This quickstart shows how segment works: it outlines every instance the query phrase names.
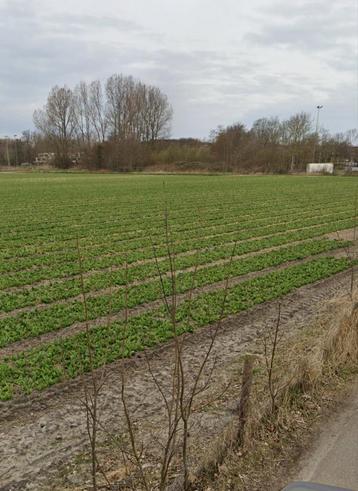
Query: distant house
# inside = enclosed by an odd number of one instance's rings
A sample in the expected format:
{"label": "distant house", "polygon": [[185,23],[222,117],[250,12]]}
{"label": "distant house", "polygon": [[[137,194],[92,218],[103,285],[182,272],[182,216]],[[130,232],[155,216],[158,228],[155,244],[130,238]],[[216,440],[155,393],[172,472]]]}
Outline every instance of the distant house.
{"label": "distant house", "polygon": [[308,163],[306,169],[307,174],[317,174],[322,173],[333,174],[334,170],[334,164],[332,163]]}
{"label": "distant house", "polygon": [[[34,162],[35,164],[40,166],[43,165],[51,165],[54,163],[55,157],[55,153],[51,152],[42,152],[37,155]],[[75,153],[70,153],[69,152],[68,157],[72,164],[77,165],[81,159],[81,155],[80,151]]]}
{"label": "distant house", "polygon": [[354,161],[346,161],[344,164],[345,171],[348,173],[354,172],[358,172],[358,162]]}
{"label": "distant house", "polygon": [[34,163],[37,165],[48,165],[52,163],[55,157],[55,154],[50,152],[42,152],[44,153],[40,153],[36,156],[35,161]]}

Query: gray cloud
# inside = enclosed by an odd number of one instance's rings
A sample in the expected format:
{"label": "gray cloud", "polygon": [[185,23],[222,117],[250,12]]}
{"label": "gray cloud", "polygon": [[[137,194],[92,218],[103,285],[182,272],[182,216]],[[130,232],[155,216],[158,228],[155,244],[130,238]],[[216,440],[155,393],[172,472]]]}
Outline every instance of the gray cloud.
{"label": "gray cloud", "polygon": [[144,29],[134,22],[114,16],[112,17],[100,15],[94,16],[95,15],[82,14],[65,13],[52,17],[46,17],[47,21],[53,25],[55,25],[59,31],[64,32],[64,26],[66,26],[67,32],[72,29],[86,31],[90,28],[101,29],[114,29],[122,32],[125,31],[140,32]]}
{"label": "gray cloud", "polygon": [[[319,0],[308,0],[297,2],[293,7],[291,3],[280,0],[262,11],[260,16],[263,20],[259,22],[260,30],[247,34],[246,39],[266,46],[278,45],[297,50],[304,50],[317,51],[321,54],[327,51],[342,49],[353,51],[356,46],[357,28],[357,3],[353,0],[342,0],[338,2],[330,2]],[[265,16],[268,16],[269,22],[265,21]],[[349,51],[345,54],[349,56]]]}
{"label": "gray cloud", "polygon": [[[326,125],[334,130],[345,129],[356,124],[356,113],[353,101],[356,97],[356,64],[354,54],[354,17],[347,9],[355,0],[343,0],[335,3],[299,0],[294,5],[279,0],[267,6],[266,0],[252,0],[251,10],[240,16],[241,30],[237,29],[231,13],[235,11],[231,0],[223,0],[220,10],[220,30],[212,30],[215,10],[220,8],[213,0],[208,0],[197,7],[191,4],[191,15],[200,15],[198,30],[186,28],[181,19],[176,25],[173,12],[172,23],[157,19],[143,0],[132,0],[138,4],[138,14],[126,9],[119,11],[113,0],[102,0],[102,6],[90,1],[79,0],[76,4],[84,7],[67,11],[56,3],[56,11],[44,0],[14,0],[4,2],[0,1],[0,124],[0,134],[16,133],[32,125],[32,111],[43,104],[50,87],[56,84],[72,86],[81,80],[103,79],[115,72],[123,72],[160,86],[168,95],[174,107],[173,135],[178,136],[207,136],[213,127],[239,120],[249,123],[258,116],[274,114],[284,117],[295,111],[313,109],[318,100],[325,104]],[[182,16],[184,11],[176,0],[171,5]],[[205,4],[211,17],[206,31],[205,26],[206,17]],[[156,7],[165,6],[165,0],[157,0]],[[110,14],[112,4],[115,15]]]}

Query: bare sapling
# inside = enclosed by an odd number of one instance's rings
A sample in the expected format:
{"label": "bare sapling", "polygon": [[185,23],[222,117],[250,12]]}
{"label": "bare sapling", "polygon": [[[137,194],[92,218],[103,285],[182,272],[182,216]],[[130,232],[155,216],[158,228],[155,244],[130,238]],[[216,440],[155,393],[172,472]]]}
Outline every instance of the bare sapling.
{"label": "bare sapling", "polygon": [[84,396],[82,402],[85,410],[86,420],[86,429],[90,445],[91,461],[91,469],[92,487],[93,491],[98,491],[97,473],[100,472],[106,481],[108,481],[104,472],[98,460],[98,454],[97,450],[99,423],[99,397],[105,381],[105,370],[101,369],[100,374],[95,373],[95,366],[94,357],[95,347],[93,346],[89,324],[89,320],[86,291],[84,283],[83,264],[80,248],[79,238],[77,236],[77,247],[79,270],[80,284],[85,322],[86,353],[88,361],[89,378],[82,373],[82,384]]}
{"label": "bare sapling", "polygon": [[[168,484],[170,467],[174,456],[180,453],[183,472],[180,482],[180,488],[186,490],[190,488],[189,443],[190,428],[194,405],[199,395],[203,393],[209,387],[216,361],[212,356],[213,348],[225,315],[225,309],[229,286],[230,271],[237,244],[234,244],[228,265],[228,274],[223,289],[223,296],[217,321],[210,335],[209,343],[203,355],[199,366],[195,372],[184,365],[184,351],[185,335],[180,333],[177,324],[177,308],[178,304],[177,281],[177,272],[175,264],[175,254],[173,253],[168,215],[166,210],[165,217],[165,237],[167,249],[167,255],[169,262],[169,275],[170,291],[168,296],[168,290],[165,286],[164,276],[160,269],[158,258],[154,245],[153,250],[162,291],[162,300],[171,325],[173,341],[173,360],[172,375],[169,394],[166,388],[162,386],[158,377],[152,369],[150,361],[147,356],[148,368],[155,385],[161,396],[166,410],[167,428],[166,442],[163,446],[163,453],[161,463],[161,476],[159,489],[164,490]],[[195,287],[195,278],[198,268],[198,260],[193,271],[192,282],[186,299],[187,307],[187,315],[186,322],[191,323],[191,311],[194,300]]]}
{"label": "bare sapling", "polygon": [[152,246],[160,284],[163,304],[167,315],[170,321],[174,343],[173,362],[171,370],[171,378],[169,386],[169,394],[167,387],[163,387],[158,377],[152,369],[150,361],[148,357],[146,357],[148,368],[155,385],[161,396],[165,407],[166,415],[166,423],[167,427],[165,440],[162,446],[162,451],[159,489],[164,491],[168,482],[170,468],[174,457],[177,451],[177,438],[181,421],[180,406],[180,398],[182,394],[182,387],[184,370],[182,364],[182,346],[183,338],[179,338],[177,330],[177,298],[176,277],[175,256],[172,251],[171,234],[170,235],[168,213],[166,208],[164,217],[165,231],[165,240],[169,265],[170,291],[169,296],[165,283],[163,274],[161,270],[156,249],[152,238]]}
{"label": "bare sapling", "polygon": [[[126,393],[127,383],[127,377],[124,363],[121,363],[120,368],[120,385],[121,401],[130,444],[130,452],[125,452],[124,454],[130,461],[130,463],[136,467],[139,473],[141,484],[146,491],[150,490],[147,478],[143,465],[143,446],[141,446],[139,440],[136,435],[134,424]],[[126,342],[128,330],[128,320],[129,316],[128,301],[128,264],[126,259],[125,264],[125,277],[124,300],[125,307],[124,310],[124,326],[121,347],[122,352],[120,354],[122,359],[124,358]]]}
{"label": "bare sapling", "polygon": [[[158,393],[162,402],[163,416],[165,423],[160,425],[151,436],[151,443],[155,442],[159,454],[157,466],[159,470],[157,488],[161,491],[167,490],[172,478],[172,470],[181,468],[180,477],[175,481],[177,489],[189,490],[191,486],[189,439],[194,411],[203,406],[208,405],[207,401],[200,405],[199,396],[209,388],[216,365],[216,359],[213,355],[214,346],[225,317],[225,310],[229,287],[230,272],[236,248],[235,242],[228,263],[228,272],[223,288],[222,300],[218,308],[218,320],[210,330],[208,345],[204,351],[198,367],[194,370],[185,364],[185,332],[193,327],[192,306],[195,300],[196,282],[199,260],[198,250],[195,263],[192,269],[192,277],[189,290],[182,300],[178,295],[176,257],[169,221],[169,215],[166,207],[164,217],[165,239],[166,252],[165,257],[168,262],[168,272],[163,273],[154,240],[150,237],[165,316],[168,318],[171,331],[172,345],[172,364],[169,371],[170,376],[164,379],[154,366],[146,350],[144,350],[144,357],[154,388]],[[134,409],[131,405],[126,389],[129,382],[125,368],[125,363],[121,363],[120,373],[121,401],[129,445],[121,450],[125,457],[137,470],[135,480],[128,480],[133,483],[137,479],[137,486],[147,490],[153,489],[145,464],[144,444],[134,422]],[[125,357],[125,347],[129,312],[128,307],[128,276],[126,263],[124,326],[121,345],[122,349],[121,358]],[[184,301],[186,308],[185,326],[182,319],[178,325],[178,304]]]}
{"label": "bare sapling", "polygon": [[202,383],[205,370],[208,364],[214,348],[215,342],[222,325],[222,322],[225,317],[225,310],[227,297],[229,290],[229,282],[231,265],[235,254],[236,246],[235,242],[230,258],[228,272],[223,291],[223,297],[220,310],[219,318],[216,324],[206,351],[202,359],[202,361],[194,377],[194,380],[192,385],[188,387],[187,394],[185,398],[185,389],[186,387],[183,375],[183,388],[180,402],[181,414],[184,428],[183,433],[182,454],[183,452],[184,484],[184,488],[185,490],[189,488],[189,477],[188,444],[188,436],[189,422],[192,415],[194,402],[199,394],[208,388],[217,361],[214,359],[208,375],[206,376],[206,380]]}

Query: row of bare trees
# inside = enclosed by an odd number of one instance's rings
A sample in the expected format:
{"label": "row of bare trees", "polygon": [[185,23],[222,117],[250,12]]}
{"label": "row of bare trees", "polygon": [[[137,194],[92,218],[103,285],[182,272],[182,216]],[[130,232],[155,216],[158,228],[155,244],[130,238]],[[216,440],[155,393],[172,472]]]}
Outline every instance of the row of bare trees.
{"label": "row of bare trees", "polygon": [[41,136],[49,141],[56,155],[57,164],[62,167],[70,166],[71,160],[70,154],[75,151],[88,152],[92,150],[94,146],[103,144],[107,141],[120,142],[132,141],[139,142],[153,142],[168,135],[172,116],[172,109],[167,97],[158,87],[148,85],[136,80],[132,77],[115,74],[108,78],[104,85],[98,80],[89,83],[82,81],[73,90],[65,86],[61,87],[56,86],[51,89],[44,107],[34,112],[34,123]]}
{"label": "row of bare trees", "polygon": [[175,140],[166,138],[169,132],[172,110],[167,98],[158,88],[146,85],[129,77],[113,74],[104,85],[97,81],[89,83],[82,82],[74,89],[54,87],[49,94],[45,107],[35,112],[34,119],[38,132],[25,132],[21,138],[0,141],[0,165],[16,165],[23,162],[33,162],[38,154],[49,152],[57,157],[49,163],[61,167],[68,167],[79,163],[83,168],[127,171],[141,170],[147,167],[178,171],[195,170],[238,172],[266,172],[282,173],[303,171],[308,162],[331,162],[358,161],[358,131],[354,129],[341,133],[331,134],[323,128],[318,128],[308,113],[298,113],[285,120],[281,120],[277,117],[265,117],[257,119],[250,127],[237,123],[224,127],[219,127],[211,133],[209,141],[188,138]]}
{"label": "row of bare trees", "polygon": [[224,170],[250,170],[272,172],[300,171],[304,169],[306,163],[315,161],[328,162],[335,162],[345,160],[353,160],[357,158],[358,130],[350,130],[345,133],[331,135],[328,131],[321,128],[315,128],[310,114],[303,112],[292,115],[289,119],[281,121],[278,117],[262,118],[255,121],[250,129],[239,123],[234,124],[225,128],[220,127],[211,134],[213,156],[216,161],[222,162]]}

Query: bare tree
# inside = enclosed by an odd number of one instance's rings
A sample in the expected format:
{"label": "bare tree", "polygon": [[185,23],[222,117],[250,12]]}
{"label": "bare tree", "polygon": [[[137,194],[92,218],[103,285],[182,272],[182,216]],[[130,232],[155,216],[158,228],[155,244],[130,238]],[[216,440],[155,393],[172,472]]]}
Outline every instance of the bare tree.
{"label": "bare tree", "polygon": [[139,81],[135,81],[132,77],[125,77],[122,75],[112,75],[107,81],[106,85],[107,107],[107,119],[111,135],[116,139],[123,139],[134,138],[140,141],[154,141],[161,137],[167,136],[169,132],[172,115],[172,109],[169,103],[167,96],[161,92],[159,88],[152,86],[147,86]]}
{"label": "bare tree", "polygon": [[273,144],[277,144],[282,141],[283,133],[283,129],[282,125],[280,121],[277,117],[273,117],[269,118],[261,118],[255,121],[253,124],[251,131],[253,135],[260,143],[264,145]]}
{"label": "bare tree", "polygon": [[309,137],[312,131],[312,124],[310,114],[303,112],[292,115],[288,120],[284,122],[284,126],[286,130],[286,139],[288,143],[295,144],[302,143],[305,139],[305,138]]}
{"label": "bare tree", "polygon": [[303,112],[292,115],[287,121],[283,122],[284,139],[291,149],[291,171],[293,171],[296,165],[303,161],[304,143],[311,135],[312,131],[312,124],[310,114]]}
{"label": "bare tree", "polygon": [[347,143],[351,146],[356,145],[358,144],[358,130],[356,129],[351,129],[346,131],[345,135]]}
{"label": "bare tree", "polygon": [[96,141],[103,143],[105,141],[107,133],[107,121],[105,111],[106,104],[105,101],[102,87],[101,82],[97,80],[90,83],[89,88],[89,111],[91,123],[94,131]]}
{"label": "bare tree", "polygon": [[239,122],[225,128],[219,127],[216,132],[216,139],[213,144],[213,150],[217,157],[223,160],[224,164],[223,171],[228,171],[239,165],[241,158],[241,152],[244,146],[244,142],[247,135],[246,129],[243,124]]}
{"label": "bare tree", "polygon": [[125,137],[125,130],[127,123],[127,111],[128,87],[131,85],[132,77],[125,77],[122,75],[114,74],[106,81],[106,95],[107,99],[106,110],[106,116],[109,129],[111,136],[115,139],[120,139]]}
{"label": "bare tree", "polygon": [[158,138],[168,136],[170,129],[170,124],[172,119],[173,111],[166,95],[161,92],[159,88],[151,86],[147,88],[147,96],[145,102],[145,118],[146,134],[145,139],[152,142],[158,139]]}
{"label": "bare tree", "polygon": [[85,144],[90,145],[92,138],[92,130],[89,93],[89,87],[86,82],[82,81],[74,88],[73,99],[73,111],[75,128],[75,132],[80,142]]}
{"label": "bare tree", "polygon": [[51,90],[48,96],[47,102],[43,109],[35,111],[33,117],[35,126],[39,130],[41,134],[52,140],[55,145],[57,156],[57,161],[60,167],[67,167],[69,164],[69,152],[71,141],[75,134],[76,123],[74,105],[74,96],[72,90],[65,86],[61,87],[55,86]]}

